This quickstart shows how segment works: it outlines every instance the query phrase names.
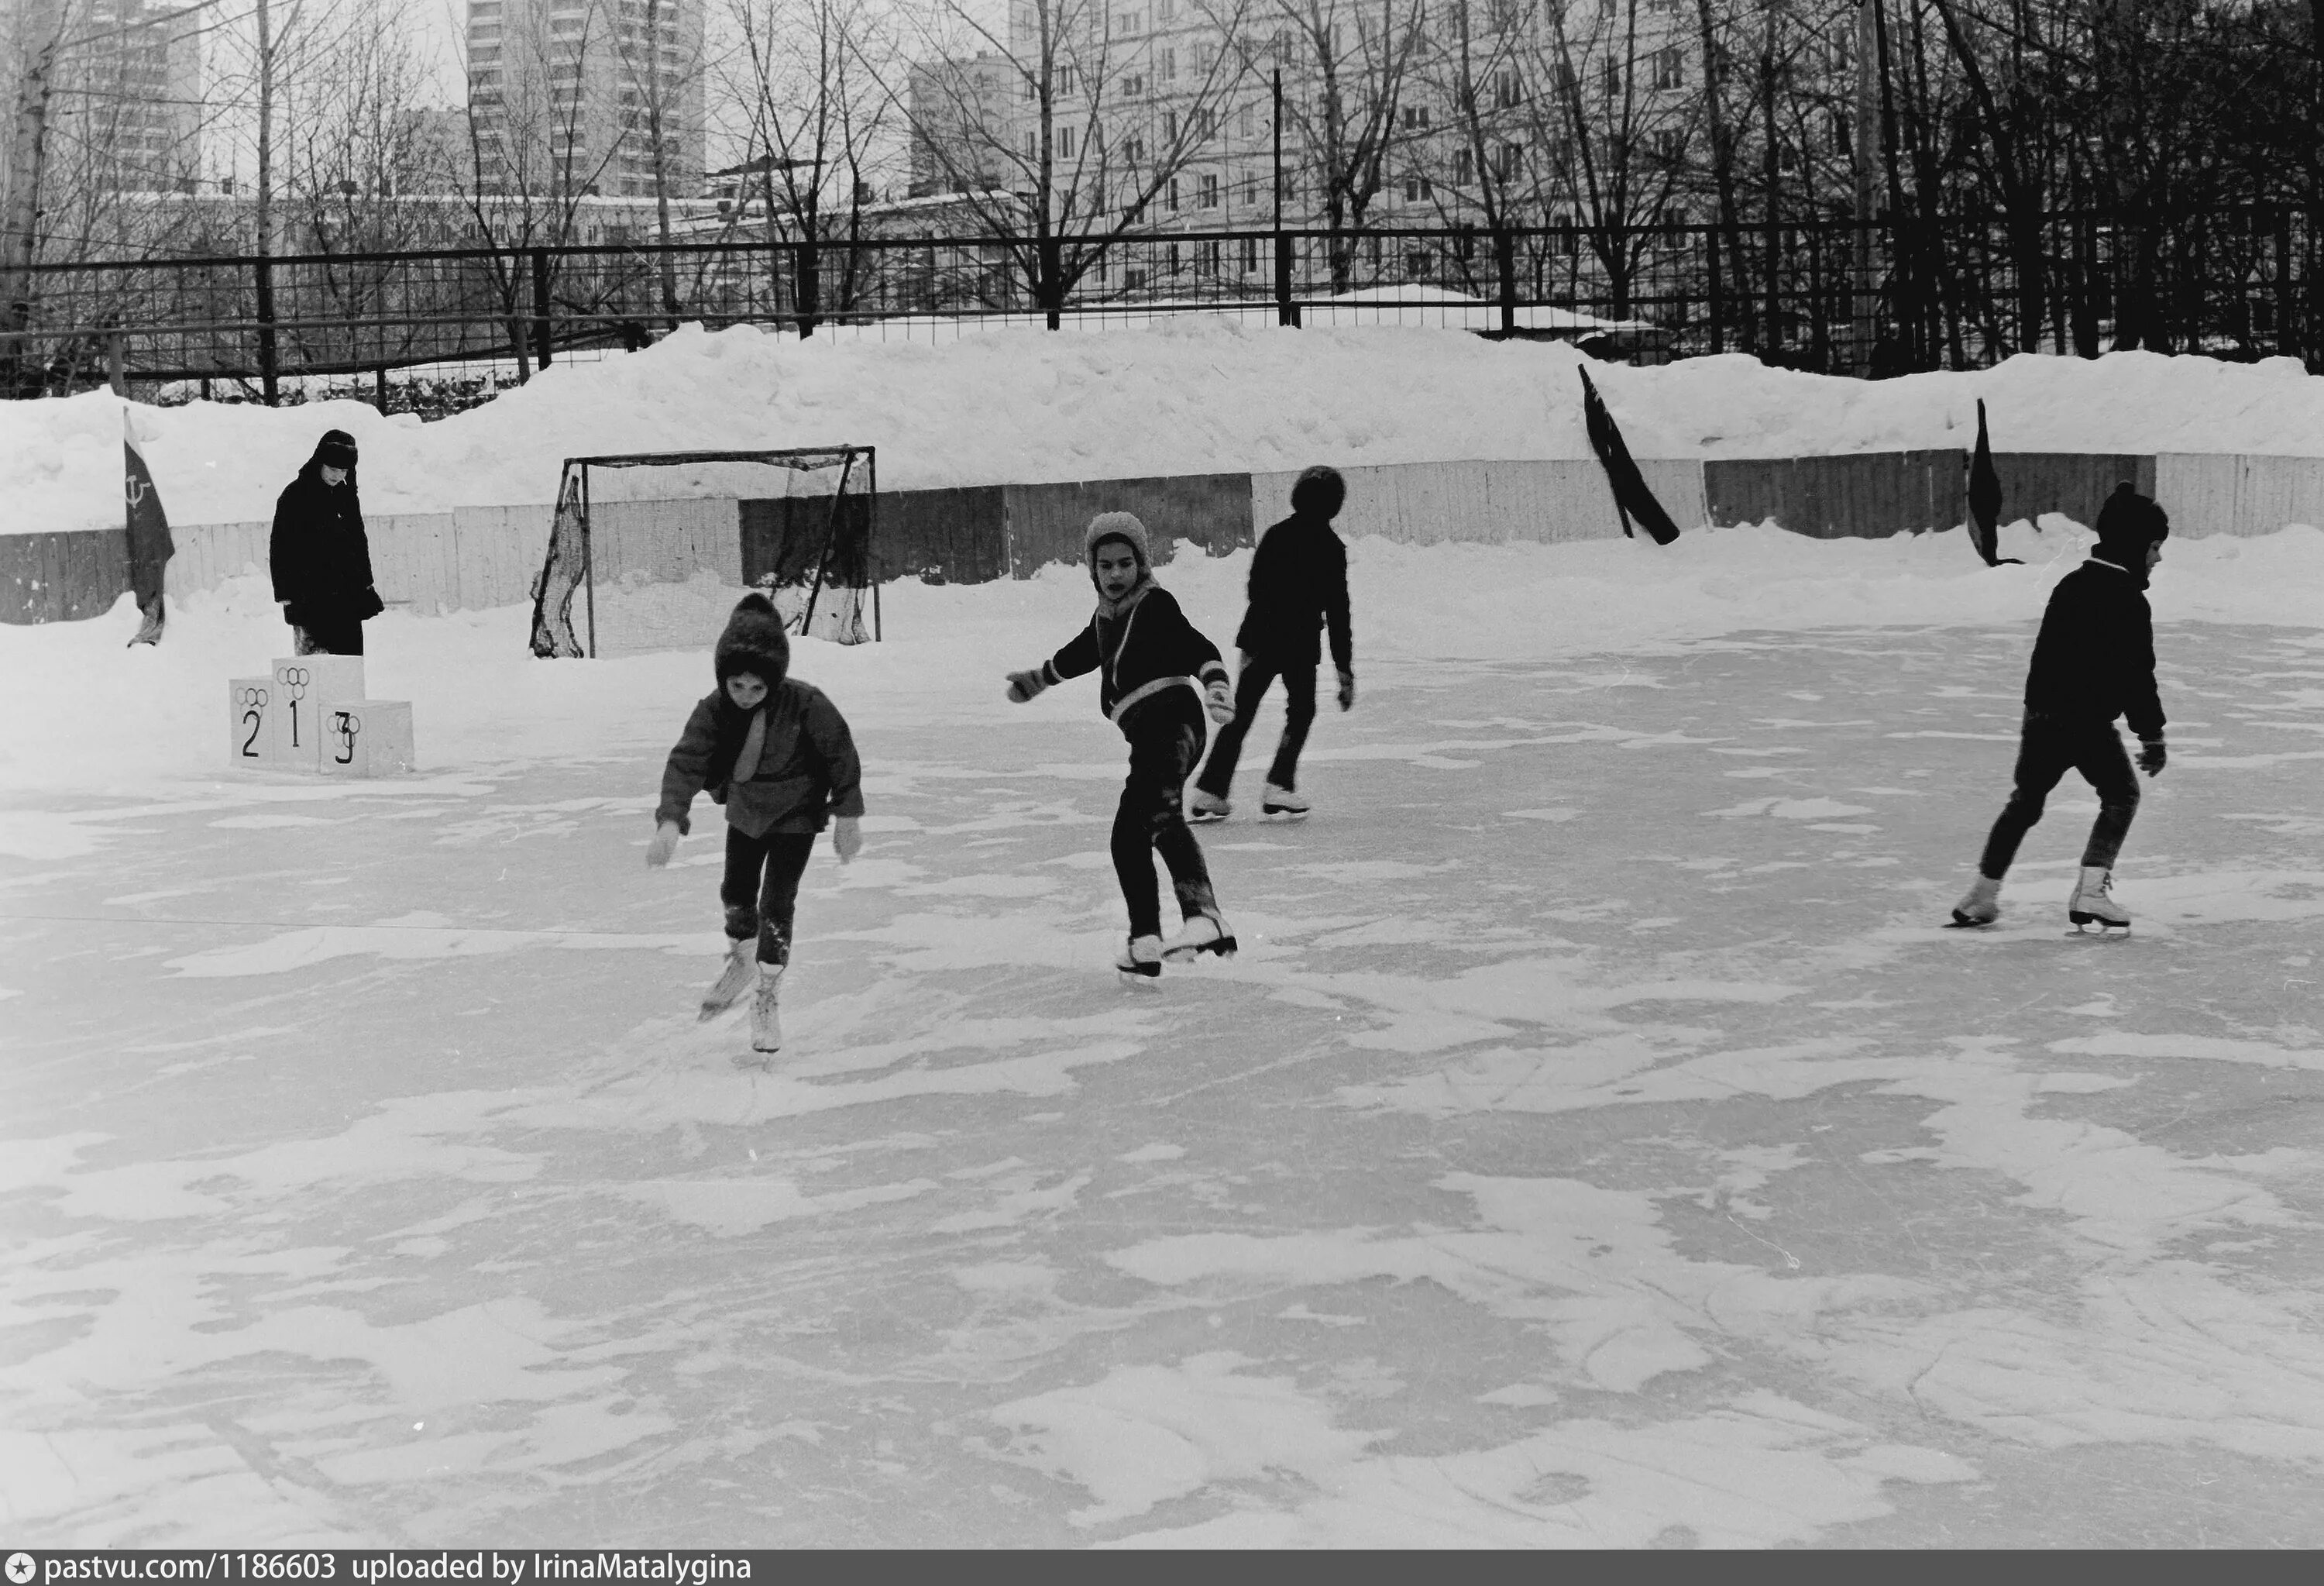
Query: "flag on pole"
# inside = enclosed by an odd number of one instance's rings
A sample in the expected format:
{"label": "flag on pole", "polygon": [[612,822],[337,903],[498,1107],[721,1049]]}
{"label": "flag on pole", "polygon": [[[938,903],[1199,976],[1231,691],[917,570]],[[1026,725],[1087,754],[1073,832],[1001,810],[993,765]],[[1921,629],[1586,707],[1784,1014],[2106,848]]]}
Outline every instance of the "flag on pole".
{"label": "flag on pole", "polygon": [[163,594],[165,566],[175,550],[171,530],[149,470],[140,451],[132,409],[124,402],[124,499],[127,549],[132,589],[145,620],[131,643],[156,644],[161,637],[165,618]]}
{"label": "flag on pole", "polygon": [[1586,424],[1591,444],[1608,477],[1626,537],[1634,537],[1631,523],[1634,518],[1659,545],[1668,545],[1679,536],[1678,528],[1652,493],[1636,462],[1632,459],[1609,412],[1584,369],[1581,369]]}
{"label": "flag on pole", "polygon": [[1978,400],[1978,432],[1969,469],[1967,499],[1971,517],[1969,529],[1972,544],[1987,566],[2023,565],[2018,558],[1997,558],[1997,522],[2004,493],[1992,458],[1984,401]]}

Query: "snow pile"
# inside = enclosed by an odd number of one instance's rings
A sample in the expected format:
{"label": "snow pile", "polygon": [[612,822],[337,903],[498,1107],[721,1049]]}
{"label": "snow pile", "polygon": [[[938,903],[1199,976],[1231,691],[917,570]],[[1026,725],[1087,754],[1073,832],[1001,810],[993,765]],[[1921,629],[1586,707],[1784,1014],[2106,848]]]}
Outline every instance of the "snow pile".
{"label": "snow pile", "polygon": [[[343,401],[284,410],[205,403],[139,412],[149,461],[173,521],[185,524],[261,520],[324,428],[347,429],[362,445],[366,508],[378,514],[549,502],[565,456],[605,452],[875,444],[887,489],[1353,465],[1588,456],[1574,369],[1587,360],[1563,344],[1489,343],[1459,331],[1359,327],[1298,331],[1194,318],[1071,336],[993,333],[939,343],[788,337],[743,327],[712,334],[690,326],[643,353],[558,365],[477,410],[430,425]],[[2002,450],[2315,453],[2324,430],[2324,386],[2287,358],[2239,366],[2200,357],[2123,353],[2091,361],[2022,355],[1994,369],[1868,383],[1767,368],[1738,354],[1653,369],[1591,365],[1637,455],[1657,457],[1785,456],[1969,446],[1982,396]],[[103,392],[0,407],[0,532],[118,526],[120,401]]]}
{"label": "snow pile", "polygon": [[[2006,527],[2002,549],[2027,565],[1985,569],[1959,532],[1877,540],[1816,540],[1764,526],[1693,532],[1666,549],[1639,539],[1536,545],[1415,547],[1370,537],[1351,546],[1358,671],[1364,689],[1397,687],[1401,664],[1433,661],[1530,661],[1591,653],[1634,653],[1724,634],[1887,625],[2006,628],[1992,643],[2024,647],[2055,581],[2081,561],[2091,537],[2053,517],[2047,530]],[[0,670],[42,682],[0,698],[0,791],[48,787],[115,793],[250,775],[227,770],[224,681],[263,673],[289,638],[263,579],[244,576],[175,604],[162,647],[124,648],[138,619],[127,595],[102,620],[0,629]],[[368,624],[367,693],[413,703],[421,775],[609,753],[660,752],[712,678],[706,648],[584,663],[536,661],[527,650],[528,607],[421,619],[393,612]],[[797,641],[797,671],[841,697],[852,720],[886,725],[1025,719],[1001,699],[1001,674],[1040,660],[1087,621],[1092,591],[1079,569],[1058,565],[1034,579],[972,586],[892,583],[882,589],[886,642],[849,648]],[[2172,541],[2152,596],[2159,618],[2324,626],[2324,531],[2296,526],[2266,537]],[[1162,576],[1200,628],[1224,645],[1240,618],[1250,552],[1209,559],[1185,543]],[[1060,688],[1021,710],[1094,720],[1093,694]],[[311,782],[282,781],[283,798],[324,797]]]}

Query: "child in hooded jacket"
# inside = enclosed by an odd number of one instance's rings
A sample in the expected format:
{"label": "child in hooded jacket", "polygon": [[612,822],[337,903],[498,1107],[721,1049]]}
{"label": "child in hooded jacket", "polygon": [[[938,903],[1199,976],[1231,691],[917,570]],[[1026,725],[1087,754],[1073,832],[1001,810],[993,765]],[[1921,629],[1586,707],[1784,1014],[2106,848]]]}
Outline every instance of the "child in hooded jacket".
{"label": "child in hooded jacket", "polygon": [[[1125,974],[1157,976],[1164,958],[1189,959],[1203,952],[1231,955],[1237,946],[1222,917],[1201,848],[1183,816],[1184,788],[1206,744],[1204,713],[1222,724],[1234,717],[1228,678],[1216,646],[1190,624],[1175,598],[1154,580],[1148,530],[1133,513],[1107,512],[1093,518],[1084,536],[1084,558],[1099,599],[1090,624],[1039,667],[1010,674],[1007,697],[1021,704],[1067,678],[1100,672],[1100,708],[1116,724],[1130,744],[1130,767],[1111,832],[1111,855],[1129,916],[1129,942],[1116,964]],[[1184,918],[1184,929],[1166,945],[1160,938],[1160,905],[1152,854],[1163,855]]]}
{"label": "child in hooded jacket", "polygon": [[666,764],[648,864],[665,866],[688,829],[691,800],[705,789],[726,812],[725,866],[720,891],[730,945],[728,962],[701,1007],[706,1020],[728,1007],[752,983],[754,944],[756,988],[752,1014],[752,1050],[763,1054],[779,1050],[779,988],[790,954],[798,888],[816,834],[830,823],[836,853],[846,863],[861,850],[861,765],[847,724],[827,696],[788,673],[788,643],[782,623],[767,596],[753,592],[738,604],[714,651],[718,687],[696,703]]}

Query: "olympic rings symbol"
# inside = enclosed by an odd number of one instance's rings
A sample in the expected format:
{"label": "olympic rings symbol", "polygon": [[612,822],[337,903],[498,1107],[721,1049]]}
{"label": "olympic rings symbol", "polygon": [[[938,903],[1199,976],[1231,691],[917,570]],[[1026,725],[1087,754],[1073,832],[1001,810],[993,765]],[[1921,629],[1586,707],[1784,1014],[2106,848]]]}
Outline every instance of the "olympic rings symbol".
{"label": "olympic rings symbol", "polygon": [[335,762],[343,765],[352,763],[355,739],[363,730],[360,717],[351,712],[342,710],[333,712],[333,733],[340,740],[341,751],[334,756]]}
{"label": "olympic rings symbol", "polygon": [[243,708],[262,708],[268,703],[269,692],[267,688],[253,686],[241,688],[236,704]]}
{"label": "olympic rings symbol", "polygon": [[276,680],[292,692],[294,697],[301,697],[311,682],[311,674],[308,669],[300,667],[285,667],[278,669]]}

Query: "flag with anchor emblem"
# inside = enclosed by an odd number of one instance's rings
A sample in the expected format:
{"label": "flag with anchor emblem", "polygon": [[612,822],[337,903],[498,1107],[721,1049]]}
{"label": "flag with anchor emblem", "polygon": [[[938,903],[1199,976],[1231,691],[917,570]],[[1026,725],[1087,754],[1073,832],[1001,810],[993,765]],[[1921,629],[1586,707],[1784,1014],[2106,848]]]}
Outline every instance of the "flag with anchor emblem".
{"label": "flag with anchor emblem", "polygon": [[165,616],[163,596],[165,566],[175,550],[171,533],[151,475],[140,450],[133,410],[124,404],[124,496],[126,539],[131,586],[144,620],[131,644],[159,642]]}

